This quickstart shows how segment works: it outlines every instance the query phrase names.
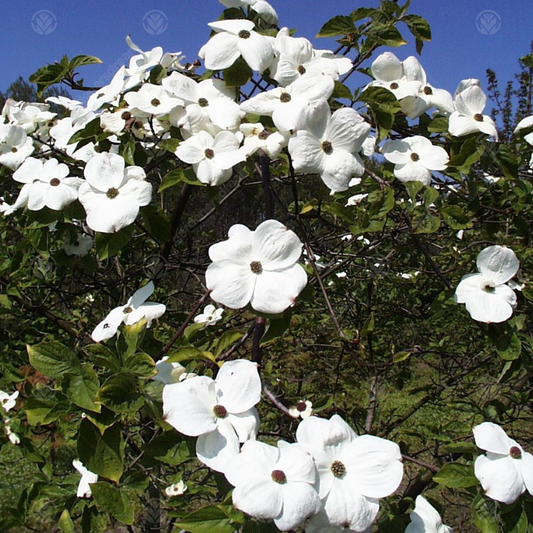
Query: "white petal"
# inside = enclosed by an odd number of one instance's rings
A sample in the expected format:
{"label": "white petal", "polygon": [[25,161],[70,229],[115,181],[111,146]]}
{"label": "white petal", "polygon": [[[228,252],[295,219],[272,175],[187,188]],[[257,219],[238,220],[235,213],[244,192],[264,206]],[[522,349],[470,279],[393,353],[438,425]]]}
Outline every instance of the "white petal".
{"label": "white petal", "polygon": [[[199,51],[199,57],[204,58],[205,68],[212,70],[219,70],[228,68],[236,61],[241,54],[239,48],[239,43],[240,39],[235,35],[227,33],[218,33],[211,38]],[[220,21],[223,22],[234,22],[232,21]]]}
{"label": "white petal", "polygon": [[261,395],[261,382],[257,368],[257,364],[247,360],[241,359],[224,363],[220,369],[215,379],[218,403],[224,406],[229,413],[242,413],[249,410],[259,402]]}
{"label": "white petal", "polygon": [[268,271],[264,270],[260,275],[251,274],[256,277],[255,287],[250,303],[255,310],[263,313],[276,314],[280,313],[294,304],[296,299],[307,283],[307,276],[304,269],[298,263],[292,267],[279,271]]}
{"label": "white petal", "polygon": [[165,386],[163,390],[163,406],[164,420],[180,432],[189,436],[196,436],[214,431],[216,427],[216,418],[213,410],[216,404],[215,385],[211,378],[204,376],[196,376],[181,382]]}
{"label": "white petal", "polygon": [[493,499],[504,503],[511,504],[525,491],[525,486],[521,477],[515,465],[515,460],[508,456],[497,455],[489,452],[485,455],[481,455],[476,459],[474,467],[475,474],[482,486],[488,496]]}
{"label": "white petal", "polygon": [[95,188],[102,192],[106,192],[111,188],[119,188],[122,183],[124,175],[125,161],[121,156],[111,153],[99,153],[89,160],[84,171],[84,175],[88,182]]}
{"label": "white petal", "polygon": [[278,516],[274,518],[274,522],[278,529],[282,531],[288,531],[301,525],[305,519],[317,513],[320,507],[320,501],[317,492],[310,484],[303,482],[290,482],[281,486],[283,505],[282,511]]}
{"label": "white petal", "polygon": [[227,418],[228,422],[232,425],[238,436],[239,442],[243,443],[256,438],[260,421],[257,409],[254,407],[247,411],[235,414],[229,414]]}
{"label": "white petal", "polygon": [[248,265],[252,260],[251,255],[253,232],[245,226],[241,224],[234,224],[228,232],[228,240],[213,244],[209,249],[209,258],[213,261],[229,260],[244,265]]}
{"label": "white petal", "polygon": [[479,253],[476,263],[479,271],[484,275],[486,279],[493,281],[497,285],[505,283],[515,276],[519,268],[519,262],[514,252],[509,248],[502,246],[495,245],[486,248]]}
{"label": "white petal", "polygon": [[263,269],[272,270],[277,270],[291,267],[300,257],[303,245],[297,235],[280,222],[272,219],[260,224],[255,231],[252,240],[252,255],[261,262]]}
{"label": "white petal", "polygon": [[239,454],[239,442],[236,434],[231,424],[220,421],[214,431],[200,435],[197,440],[196,445],[196,452],[199,459],[210,468],[219,472],[223,472],[229,460]]}
{"label": "white petal", "polygon": [[483,422],[473,428],[474,439],[477,446],[483,450],[502,455],[508,455],[510,449],[513,445],[511,440],[500,426],[490,422]]}
{"label": "white petal", "polygon": [[211,290],[211,298],[218,303],[225,305],[232,309],[239,309],[246,306],[251,300],[256,280],[254,275],[250,269],[250,265],[240,265],[228,260],[224,260],[215,262],[208,266],[206,273],[206,287]]}

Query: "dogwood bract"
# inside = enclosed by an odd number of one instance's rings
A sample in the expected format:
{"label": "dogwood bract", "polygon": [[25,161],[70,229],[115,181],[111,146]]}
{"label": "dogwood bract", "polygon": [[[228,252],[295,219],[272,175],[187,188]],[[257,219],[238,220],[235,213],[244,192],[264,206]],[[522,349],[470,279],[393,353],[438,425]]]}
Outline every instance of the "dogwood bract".
{"label": "dogwood bract", "polygon": [[207,24],[217,33],[200,49],[198,56],[204,60],[206,68],[213,70],[227,69],[241,56],[251,69],[261,73],[267,68],[274,58],[274,53],[271,41],[266,37],[254,31],[255,24],[251,21],[243,19],[223,20]]}
{"label": "dogwood bract", "polygon": [[229,461],[224,470],[225,476],[235,488],[232,495],[234,506],[252,516],[261,519],[272,519],[280,531],[287,531],[301,525],[307,517],[315,514],[320,506],[319,498],[314,486],[316,479],[316,470],[311,456],[302,448],[295,444],[279,441],[276,447],[257,441],[248,441],[243,446],[241,452]]}
{"label": "dogwood bract", "polygon": [[256,364],[246,360],[236,360],[225,363],[218,372],[215,380],[206,376],[195,376],[178,383],[166,385],[163,390],[163,409],[165,421],[181,433],[198,438],[196,444],[196,452],[199,459],[213,470],[223,472],[228,460],[239,453],[239,444],[255,438],[259,421],[257,412],[254,406],[259,402],[261,394],[261,383]]}
{"label": "dogwood bract", "polygon": [[317,467],[319,478],[319,495],[322,502],[322,507],[318,515],[309,521],[312,531],[321,531],[315,525],[343,526],[358,531],[363,531],[371,525],[380,509],[378,499],[390,495],[398,488],[403,476],[403,467],[400,449],[394,442],[370,435],[357,436],[340,416],[334,415],[328,420],[311,416],[301,421],[296,432],[297,442],[311,454]]}
{"label": "dogwood bract", "polygon": [[73,460],[72,464],[74,467],[82,476],[79,482],[77,490],[77,497],[82,498],[88,498],[92,496],[92,492],[89,484],[96,483],[98,480],[98,475],[90,471],[78,460]]}
{"label": "dogwood bract", "polygon": [[354,110],[350,108],[340,108],[332,114],[326,100],[321,100],[313,105],[309,105],[304,108],[298,122],[296,135],[291,138],[288,146],[295,171],[301,173],[318,173],[326,185],[334,192],[339,192],[348,189],[351,178],[363,175],[364,167],[358,153],[371,128],[369,124]]}
{"label": "dogwood bract", "polygon": [[473,429],[475,443],[481,449],[486,450],[486,454],[478,457],[475,462],[474,467],[475,475],[480,482],[487,496],[495,500],[508,504],[513,503],[526,490],[533,496],[533,455],[527,452],[514,440],[508,437],[504,430],[499,426],[490,422],[484,422]]}
{"label": "dogwood bract", "polygon": [[416,498],[414,510],[411,512],[410,517],[411,522],[406,528],[405,533],[452,533],[452,529],[442,523],[442,519],[437,511],[423,496],[420,495]]}
{"label": "dogwood bract", "polygon": [[92,230],[104,233],[113,233],[133,223],[138,215],[140,207],[149,204],[152,196],[152,185],[145,180],[146,175],[143,169],[138,166],[125,167],[125,161],[120,155],[109,153],[98,153],[87,164],[84,171],[86,181],[79,187],[79,199],[87,213],[87,224]]}
{"label": "dogwood bract", "polygon": [[222,319],[223,309],[221,308],[216,308],[211,303],[204,308],[204,312],[198,315],[194,319],[194,323],[204,324],[207,326],[215,325],[218,321]]}
{"label": "dogwood bract", "polygon": [[153,302],[144,303],[153,293],[155,289],[153,282],[149,282],[138,290],[130,297],[125,305],[114,308],[106,317],[103,321],[99,323],[91,334],[91,338],[96,342],[100,342],[108,339],[115,335],[119,326],[123,323],[127,325],[131,325],[145,318],[147,319],[147,326],[148,328],[153,320],[163,315],[166,309],[164,304]]}
{"label": "dogwood bract", "polygon": [[294,304],[296,299],[307,283],[307,276],[303,267],[296,263],[302,253],[302,244],[297,235],[276,220],[267,220],[258,226],[254,232],[243,225],[238,224],[231,227],[228,233],[228,240],[212,245],[209,250],[209,257],[213,261],[206,270],[206,285],[211,291],[211,299],[233,309],[239,309],[250,303],[253,309],[262,313],[278,314]]}
{"label": "dogwood bract", "polygon": [[517,303],[516,294],[507,284],[516,274],[519,268],[519,262],[514,252],[509,248],[496,245],[484,249],[478,254],[476,262],[479,273],[463,276],[456,289],[455,296],[455,302],[466,304],[466,309],[474,320],[489,323],[498,323],[503,322],[510,318]]}
{"label": "dogwood bract", "polygon": [[438,171],[446,169],[449,159],[447,152],[442,147],[434,146],[429,139],[422,136],[414,136],[401,140],[396,140],[388,141],[382,149],[382,153],[387,160],[395,164],[394,170],[394,174],[401,182],[416,181],[422,182],[427,187],[431,182],[431,171]]}

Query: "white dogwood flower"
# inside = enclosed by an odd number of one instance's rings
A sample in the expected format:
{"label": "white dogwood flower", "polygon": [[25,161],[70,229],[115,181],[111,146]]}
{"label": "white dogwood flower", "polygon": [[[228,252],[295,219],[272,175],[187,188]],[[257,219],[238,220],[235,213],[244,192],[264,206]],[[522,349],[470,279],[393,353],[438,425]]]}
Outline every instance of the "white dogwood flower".
{"label": "white dogwood flower", "polygon": [[209,250],[209,256],[212,261],[206,272],[206,285],[211,291],[212,299],[232,309],[239,309],[250,303],[253,309],[262,313],[278,314],[294,304],[296,298],[306,285],[307,277],[304,268],[297,263],[302,251],[302,244],[297,235],[276,220],[267,220],[258,226],[254,232],[243,225],[238,224],[231,227],[228,233],[228,240],[212,245]]}
{"label": "white dogwood flower", "polygon": [[15,391],[14,393],[10,395],[4,391],[0,391],[0,405],[6,413],[10,411],[16,404],[16,400],[19,394],[19,391]]}
{"label": "white dogwood flower", "polygon": [[205,307],[203,313],[197,315],[194,319],[194,323],[204,324],[207,326],[215,325],[218,321],[222,319],[222,315],[224,311],[222,308],[215,308],[215,305],[210,304]]}
{"label": "white dogwood flower", "polygon": [[498,140],[498,133],[494,121],[490,116],[482,114],[486,104],[486,97],[479,85],[473,84],[458,93],[455,99],[455,106],[456,110],[449,116],[449,132],[454,136],[458,137],[478,132],[482,132]]}
{"label": "white dogwood flower", "polygon": [[372,127],[352,108],[341,108],[331,114],[330,107],[326,100],[322,100],[313,105],[308,105],[303,111],[298,123],[296,135],[291,138],[288,146],[295,171],[301,173],[317,173],[333,193],[348,189],[352,178],[363,175],[364,167],[358,152]]}
{"label": "white dogwood flower", "polygon": [[236,135],[229,131],[220,131],[214,138],[206,131],[201,131],[179,144],[175,152],[178,158],[184,162],[192,165],[198,180],[211,186],[217,186],[227,181],[231,176],[233,167],[247,158],[244,151],[239,149],[240,142]]}
{"label": "white dogwood flower", "polygon": [[215,380],[206,376],[196,376],[177,383],[166,385],[163,390],[163,409],[165,421],[181,433],[189,436],[198,437],[196,444],[196,452],[199,459],[213,470],[223,472],[228,460],[239,453],[239,444],[255,438],[259,421],[258,415],[254,406],[259,402],[261,394],[261,383],[256,364],[246,360],[236,360],[225,363],[219,370]]}
{"label": "white dogwood flower", "polygon": [[92,496],[92,492],[90,486],[91,483],[96,483],[98,480],[98,475],[90,471],[78,460],[73,460],[72,464],[74,467],[82,476],[79,482],[77,490],[77,497],[82,498],[88,498]]}
{"label": "white dogwood flower", "polygon": [[79,199],[87,213],[87,224],[92,230],[104,233],[113,233],[133,223],[138,215],[140,207],[149,204],[152,196],[152,185],[145,180],[146,175],[143,169],[137,166],[125,167],[125,161],[120,155],[109,153],[98,153],[87,164],[84,171],[86,181],[79,187]]}
{"label": "white dogwood flower", "polygon": [[19,167],[25,160],[29,156],[34,152],[34,148],[32,138],[28,137],[23,127],[16,125],[11,126],[4,124],[0,124],[0,163],[8,167],[13,170]]}
{"label": "white dogwood flower", "polygon": [[405,530],[405,533],[452,533],[452,529],[442,523],[441,517],[437,511],[423,496],[420,495],[416,498],[414,510],[410,513],[410,523]]}
{"label": "white dogwood flower", "polygon": [[248,441],[243,446],[241,452],[228,462],[224,471],[225,476],[235,488],[233,492],[233,503],[235,507],[254,517],[265,520],[272,519],[279,530],[288,531],[301,525],[304,520],[318,511],[320,503],[318,495],[314,487],[316,476],[316,470],[311,456],[298,445],[280,441],[276,447],[257,441]]}
{"label": "white dogwood flower", "polygon": [[431,171],[438,171],[446,169],[449,160],[449,156],[444,148],[433,145],[430,140],[422,136],[417,135],[412,137],[401,140],[394,140],[388,141],[382,149],[382,153],[387,160],[395,164],[394,170],[394,174],[401,182],[416,181],[422,182],[427,187],[431,182]]}
{"label": "white dogwood flower", "polygon": [[153,379],[162,383],[166,385],[182,381],[182,377],[186,372],[186,368],[178,362],[167,362],[169,356],[164,356],[160,361],[156,362],[155,367],[157,372]]}
{"label": "white dogwood flower", "polygon": [[319,495],[322,502],[322,508],[317,516],[311,519],[309,524],[324,524],[347,527],[356,531],[363,531],[369,527],[374,520],[379,509],[378,499],[390,495],[398,488],[403,476],[403,466],[399,447],[393,442],[370,435],[357,436],[340,416],[334,415],[328,420],[310,416],[300,423],[297,430],[297,442],[311,454],[315,462],[319,476]]}
{"label": "white dogwood flower", "polygon": [[181,495],[183,495],[187,489],[188,488],[186,484],[181,480],[179,482],[171,484],[171,485],[165,488],[165,494],[169,497],[173,497]]}
{"label": "white dogwood flower", "polygon": [[520,444],[508,437],[504,430],[499,426],[490,422],[484,422],[473,428],[475,442],[478,447],[486,451],[486,454],[478,457],[475,462],[474,467],[475,476],[480,482],[487,496],[495,500],[508,504],[515,502],[521,494],[527,490],[533,496],[533,455],[525,451]]}
{"label": "white dogwood flower", "polygon": [[300,418],[304,419],[307,418],[313,414],[312,402],[308,400],[301,400],[293,406],[288,409],[290,415],[294,418]]}
{"label": "white dogwood flower", "polygon": [[515,254],[510,248],[496,245],[485,248],[478,254],[476,262],[479,273],[463,276],[455,291],[455,302],[466,304],[466,309],[474,320],[489,323],[498,323],[503,322],[510,318],[517,303],[516,294],[507,284],[516,274],[519,268],[519,262]]}
{"label": "white dogwood flower", "polygon": [[153,302],[145,302],[153,294],[155,287],[152,281],[151,281],[139,289],[129,298],[126,304],[115,308],[109,313],[103,321],[99,323],[91,334],[91,338],[96,342],[100,342],[108,339],[115,335],[119,327],[123,322],[127,325],[131,325],[145,318],[147,321],[147,327],[150,327],[152,321],[163,315],[167,308],[164,304]]}
{"label": "white dogwood flower", "polygon": [[270,64],[274,57],[274,53],[271,41],[266,37],[254,31],[255,24],[251,21],[244,19],[237,19],[233,20],[223,20],[207,24],[216,32],[200,50],[198,54],[200,58],[204,59],[205,67],[212,70],[219,70],[229,68],[241,55],[252,70],[262,73]]}
{"label": "white dogwood flower", "polygon": [[44,161],[30,157],[13,173],[13,179],[21,183],[29,184],[28,191],[27,208],[32,211],[37,211],[47,207],[54,210],[61,210],[78,198],[78,190],[84,180],[80,178],[69,176],[69,169],[67,165],[52,158]]}

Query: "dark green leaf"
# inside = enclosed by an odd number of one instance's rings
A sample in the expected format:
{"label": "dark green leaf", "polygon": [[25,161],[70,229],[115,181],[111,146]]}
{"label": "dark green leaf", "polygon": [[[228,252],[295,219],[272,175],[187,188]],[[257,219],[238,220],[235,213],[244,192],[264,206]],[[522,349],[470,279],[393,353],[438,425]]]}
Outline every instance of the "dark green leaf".
{"label": "dark green leaf", "polygon": [[77,450],[80,460],[88,470],[102,477],[118,482],[124,470],[124,451],[125,443],[123,439],[120,426],[116,425],[110,427],[102,434],[89,420],[83,419],[80,425]]}
{"label": "dark green leaf", "polygon": [[99,510],[110,514],[123,523],[131,525],[134,521],[133,506],[128,494],[125,492],[104,481],[100,481],[91,485],[92,495]]}
{"label": "dark green leaf", "polygon": [[137,386],[135,378],[130,373],[121,372],[109,377],[104,383],[100,389],[97,398],[102,404],[112,411],[123,414],[136,412],[144,403],[144,399],[137,391]]}
{"label": "dark green leaf", "polygon": [[95,244],[98,256],[100,260],[104,260],[115,255],[130,242],[134,231],[134,224],[126,227],[115,233],[96,233],[95,240]]}
{"label": "dark green leaf", "polygon": [[472,504],[472,517],[475,524],[482,533],[499,533],[500,530],[496,516],[496,503],[492,500],[487,500],[481,494],[477,494]]}
{"label": "dark green leaf", "polygon": [[324,24],[320,30],[316,37],[336,37],[342,35],[346,35],[352,33],[356,31],[354,24],[351,17],[347,16],[335,16]]}
{"label": "dark green leaf", "polygon": [[80,363],[75,352],[60,343],[55,341],[45,342],[32,346],[27,346],[27,350],[29,355],[30,364],[37,370],[46,376],[55,379],[59,379],[69,372],[76,371],[80,368]]}
{"label": "dark green leaf", "polygon": [[99,412],[101,408],[100,404],[94,401],[100,384],[97,375],[90,364],[86,363],[80,367],[79,371],[69,373],[64,377],[62,385],[67,396],[72,402],[80,407],[92,411]]}
{"label": "dark green leaf", "polygon": [[141,209],[141,213],[143,220],[143,222],[147,230],[157,243],[161,245],[169,241],[171,237],[171,230],[169,216],[160,208],[153,205],[147,205]]}
{"label": "dark green leaf", "polygon": [[178,465],[190,459],[195,456],[195,445],[194,441],[181,435],[172,429],[163,433],[142,447],[143,451],[149,456],[161,462],[171,465]]}
{"label": "dark green leaf", "polygon": [[223,511],[217,506],[212,505],[198,510],[178,521],[173,526],[184,529],[191,533],[232,533],[240,526],[232,525],[231,521]]}
{"label": "dark green leaf", "polygon": [[228,87],[239,87],[245,85],[253,76],[253,71],[244,60],[241,56],[232,66],[228,68],[223,70],[223,75],[224,81]]}
{"label": "dark green leaf", "polygon": [[451,488],[462,488],[476,486],[478,481],[474,474],[473,467],[470,465],[466,465],[458,463],[446,463],[434,477],[433,480],[439,484]]}

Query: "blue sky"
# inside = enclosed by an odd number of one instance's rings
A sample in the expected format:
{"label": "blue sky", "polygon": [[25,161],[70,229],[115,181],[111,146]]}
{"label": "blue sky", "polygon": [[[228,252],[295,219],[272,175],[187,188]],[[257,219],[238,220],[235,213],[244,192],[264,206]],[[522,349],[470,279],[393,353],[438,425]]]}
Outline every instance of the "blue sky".
{"label": "blue sky", "polygon": [[[86,67],[80,71],[87,85],[101,85],[109,82],[113,74],[132,54],[124,40],[127,33],[144,51],[159,45],[169,52],[182,51],[193,62],[199,48],[209,37],[208,22],[217,20],[223,6],[215,0],[168,0],[112,2],[108,0],[77,2],[73,0],[22,0],[17,2],[3,2],[0,24],[0,54],[1,60],[0,89],[4,89],[20,75],[26,78],[40,66],[59,60],[62,55],[88,54],[101,58],[105,64]],[[426,44],[420,59],[432,84],[453,91],[461,79],[471,77],[481,78],[485,87],[485,69],[489,67],[495,70],[502,81],[510,80],[517,69],[517,58],[528,53],[533,35],[533,11],[530,0],[413,0],[409,11],[424,16],[432,27],[433,41]],[[349,14],[351,10],[362,5],[376,7],[379,0],[328,0],[270,0],[280,17],[280,25],[297,29],[296,35],[310,38],[319,48],[334,47],[335,43],[314,37],[324,22],[336,14]],[[152,11],[159,11],[166,29],[157,36],[146,31],[146,15]],[[483,12],[490,12],[487,16],[496,22],[496,33],[486,34],[478,30]],[[392,50],[402,59],[414,53],[414,46],[410,45]],[[41,11],[50,26],[37,26],[37,20]]]}

